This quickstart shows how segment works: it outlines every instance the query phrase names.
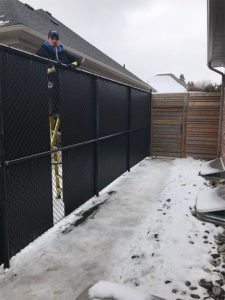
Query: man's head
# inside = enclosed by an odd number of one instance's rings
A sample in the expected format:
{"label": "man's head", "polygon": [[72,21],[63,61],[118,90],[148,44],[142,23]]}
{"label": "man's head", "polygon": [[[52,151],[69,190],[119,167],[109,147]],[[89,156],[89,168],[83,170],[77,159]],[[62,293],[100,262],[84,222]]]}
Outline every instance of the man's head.
{"label": "man's head", "polygon": [[60,43],[59,37],[59,33],[55,30],[50,30],[48,34],[48,41],[51,47],[57,47]]}

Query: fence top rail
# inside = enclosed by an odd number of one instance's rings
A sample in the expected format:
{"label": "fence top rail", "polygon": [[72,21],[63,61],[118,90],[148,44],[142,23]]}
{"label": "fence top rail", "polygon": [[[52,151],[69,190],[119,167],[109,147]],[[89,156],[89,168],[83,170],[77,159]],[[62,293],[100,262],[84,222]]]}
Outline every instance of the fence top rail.
{"label": "fence top rail", "polygon": [[48,59],[43,57],[41,57],[35,54],[32,54],[28,52],[18,49],[9,46],[4,44],[0,43],[0,50],[3,50],[9,53],[13,53],[18,55],[19,57],[20,55],[23,56],[28,57],[43,63],[52,62],[60,68],[70,70],[72,71],[90,75],[91,76],[112,82],[120,85],[144,92],[148,94],[152,94],[152,90],[151,89],[148,91],[135,87],[131,85],[127,84],[111,79],[108,78],[85,70],[79,69],[74,69],[67,65],[57,61]]}

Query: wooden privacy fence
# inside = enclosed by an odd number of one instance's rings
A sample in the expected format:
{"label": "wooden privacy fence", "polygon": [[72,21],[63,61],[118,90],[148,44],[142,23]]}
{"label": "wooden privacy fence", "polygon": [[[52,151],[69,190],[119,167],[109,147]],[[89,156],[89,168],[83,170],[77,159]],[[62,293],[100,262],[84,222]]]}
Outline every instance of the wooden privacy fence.
{"label": "wooden privacy fence", "polygon": [[151,134],[151,155],[175,157],[184,157],[189,156],[206,159],[211,159],[218,156],[218,136],[219,122],[220,100],[220,93],[199,93],[196,92],[192,93],[166,94],[155,94],[152,98],[152,108],[151,115],[152,119]]}

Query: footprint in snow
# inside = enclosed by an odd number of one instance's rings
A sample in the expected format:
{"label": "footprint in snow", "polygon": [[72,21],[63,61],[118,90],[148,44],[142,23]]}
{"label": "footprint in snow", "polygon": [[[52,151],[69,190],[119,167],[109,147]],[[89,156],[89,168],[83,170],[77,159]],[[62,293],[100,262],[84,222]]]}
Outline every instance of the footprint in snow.
{"label": "footprint in snow", "polygon": [[117,193],[118,192],[111,190],[113,191],[109,191],[108,194],[108,195],[112,195]]}

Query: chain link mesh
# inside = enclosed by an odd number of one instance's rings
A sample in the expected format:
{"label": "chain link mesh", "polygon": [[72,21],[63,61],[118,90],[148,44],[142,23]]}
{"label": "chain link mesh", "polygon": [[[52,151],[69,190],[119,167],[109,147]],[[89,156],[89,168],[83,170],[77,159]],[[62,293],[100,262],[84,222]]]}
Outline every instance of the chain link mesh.
{"label": "chain link mesh", "polygon": [[1,214],[0,233],[0,263],[6,263],[15,254],[94,195],[98,195],[99,190],[103,188],[148,154],[147,150],[149,107],[149,93],[145,92],[77,70],[72,70],[65,66],[56,64],[56,72],[47,74],[47,61],[8,47],[0,46],[0,62],[2,67],[0,71],[0,147],[1,177],[0,188],[0,210]]}

